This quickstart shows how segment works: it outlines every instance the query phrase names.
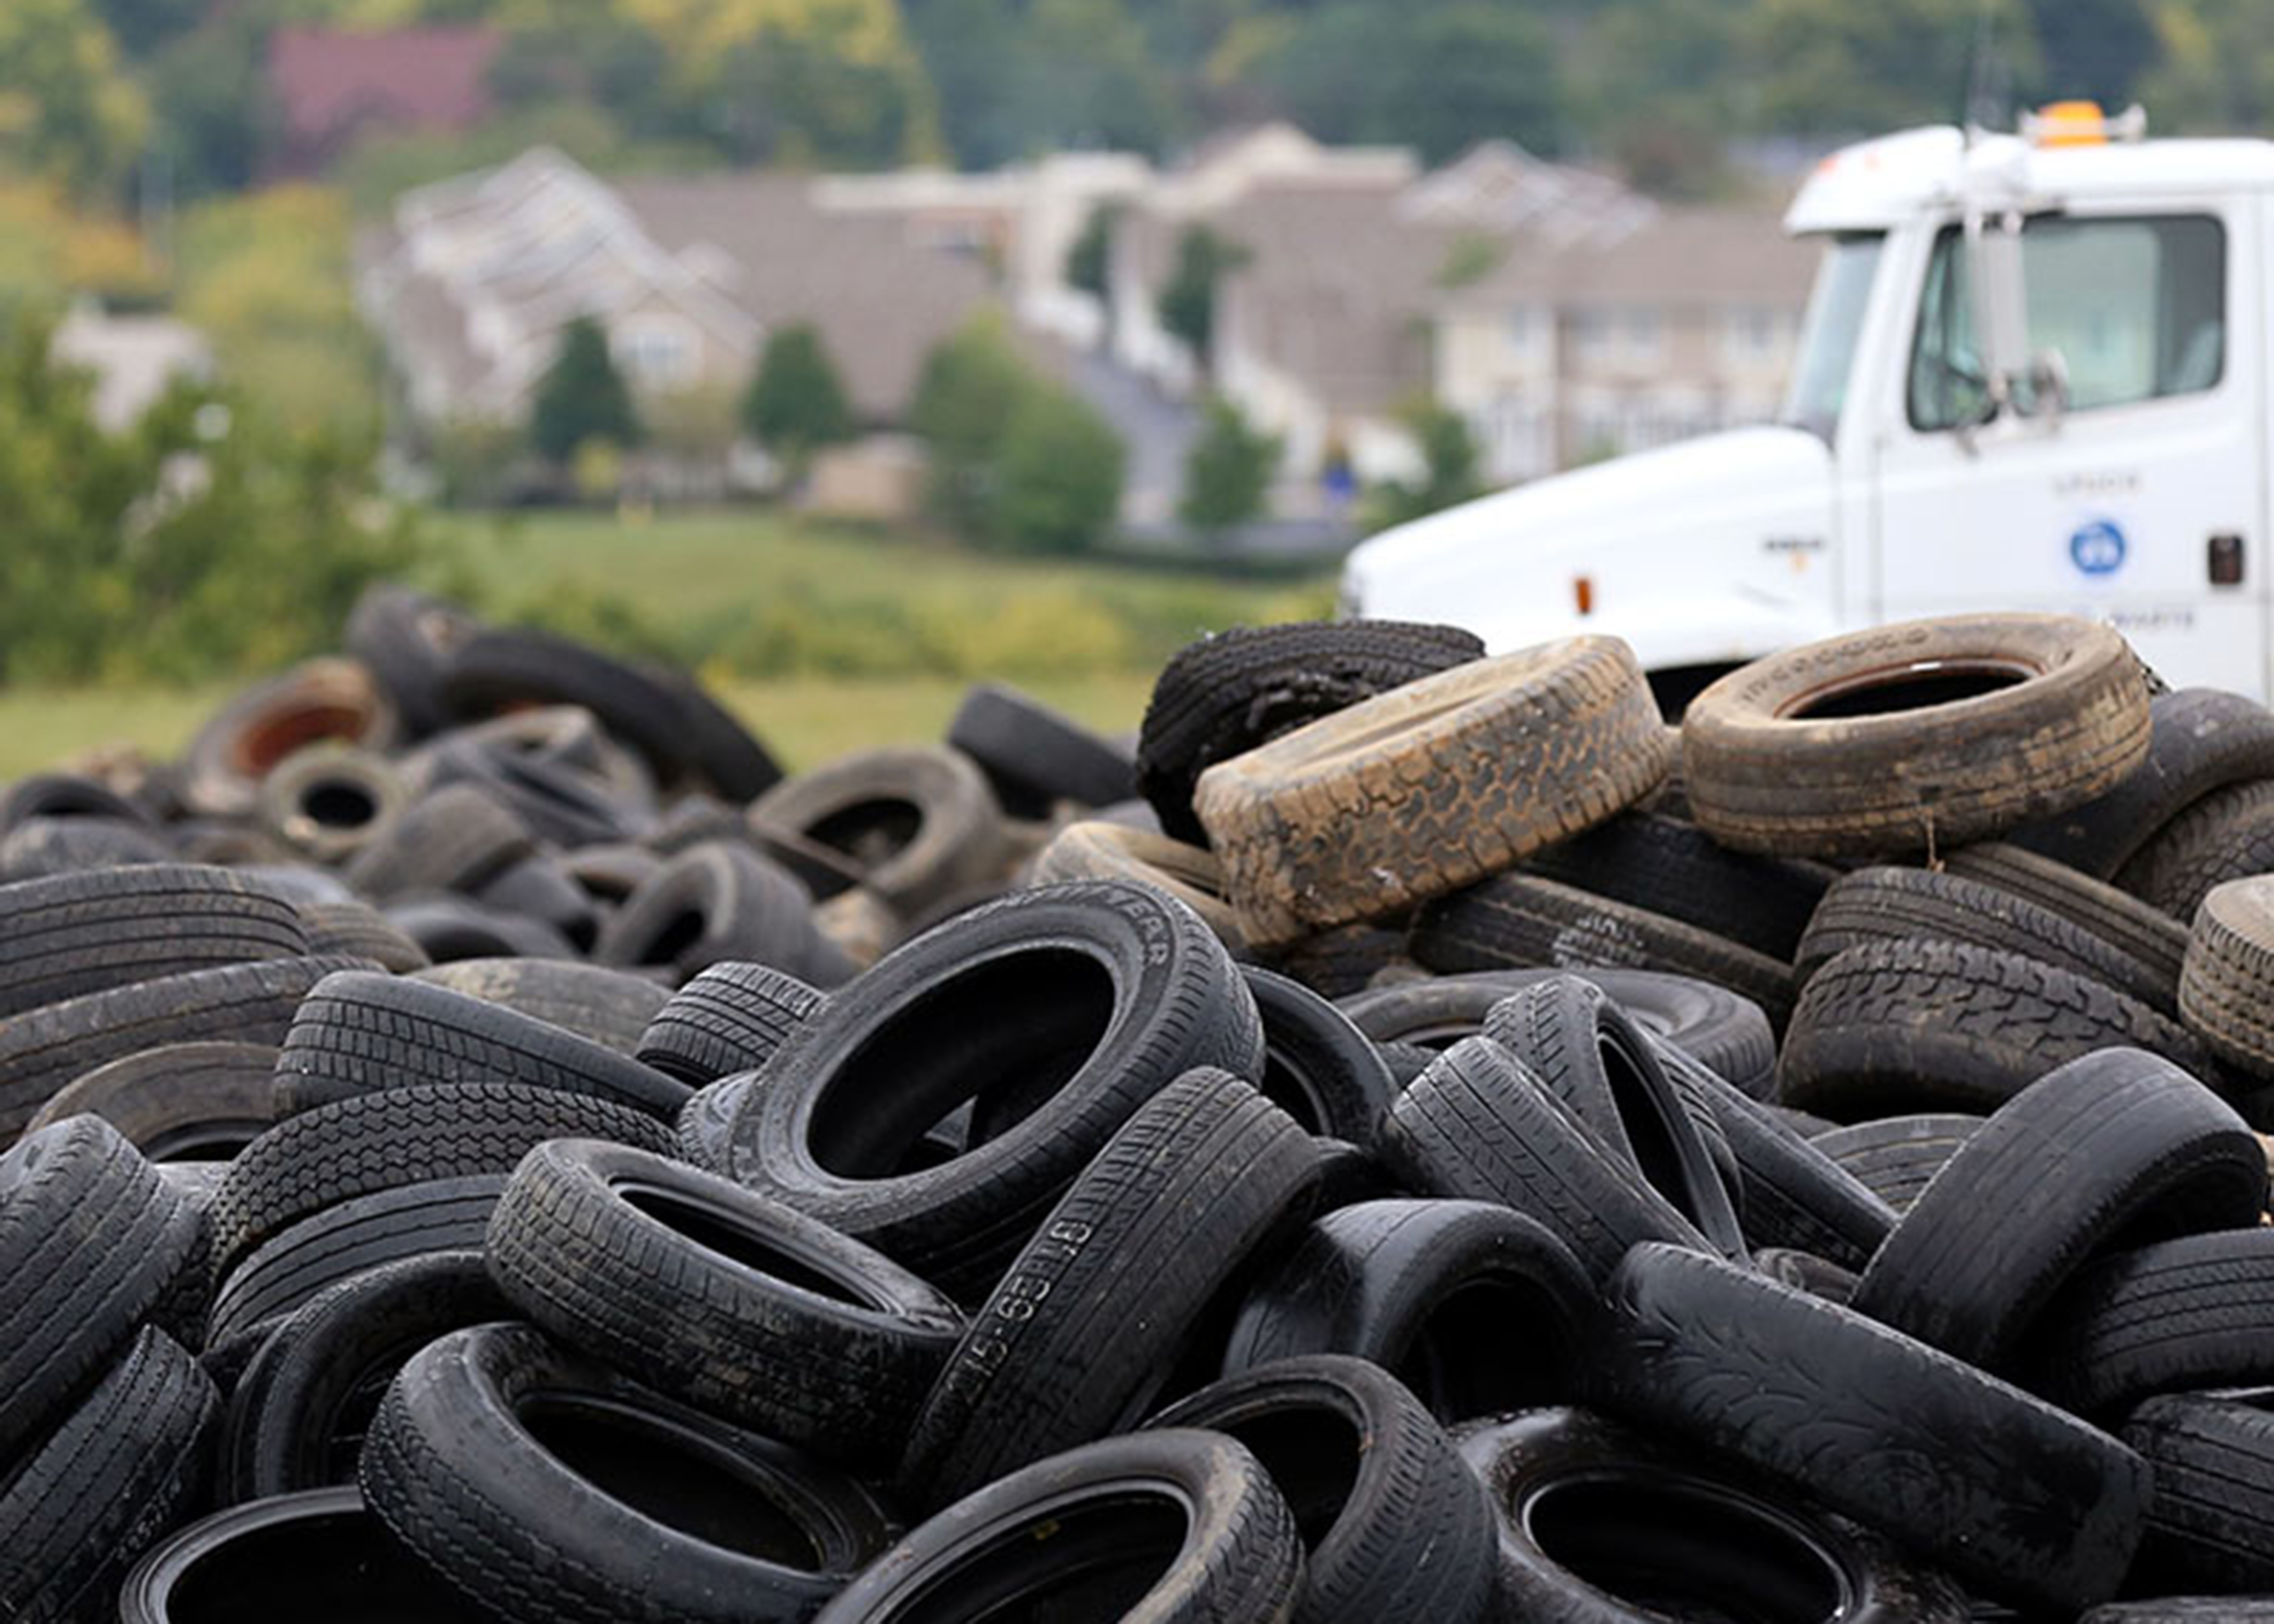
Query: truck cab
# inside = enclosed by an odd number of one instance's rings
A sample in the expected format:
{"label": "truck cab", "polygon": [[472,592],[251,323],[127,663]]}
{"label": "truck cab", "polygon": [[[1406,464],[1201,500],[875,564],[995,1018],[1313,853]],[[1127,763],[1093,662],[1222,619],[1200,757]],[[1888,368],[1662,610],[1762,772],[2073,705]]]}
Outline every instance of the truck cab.
{"label": "truck cab", "polygon": [[2267,698],[2274,683],[2266,374],[2274,141],[2141,139],[2141,119],[2067,103],[2003,136],[1939,127],[1894,134],[1833,154],[1798,192],[1785,224],[1825,245],[1781,419],[1536,481],[1380,533],[1352,551],[1344,574],[1345,612],[1467,625],[1497,650],[1585,630],[1626,636],[1673,703],[1738,662],[1841,630],[1916,616],[1992,609],[2071,613],[2114,623],[2170,682],[2215,685]]}

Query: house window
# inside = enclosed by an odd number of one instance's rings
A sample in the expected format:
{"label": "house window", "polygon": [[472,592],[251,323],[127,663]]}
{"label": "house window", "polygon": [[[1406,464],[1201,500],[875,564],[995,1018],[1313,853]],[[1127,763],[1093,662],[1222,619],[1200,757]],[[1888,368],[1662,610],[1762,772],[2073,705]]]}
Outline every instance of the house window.
{"label": "house window", "polygon": [[636,387],[653,392],[667,392],[689,387],[696,380],[697,345],[692,325],[680,316],[666,313],[650,313],[628,318],[617,325],[614,347],[617,359]]}

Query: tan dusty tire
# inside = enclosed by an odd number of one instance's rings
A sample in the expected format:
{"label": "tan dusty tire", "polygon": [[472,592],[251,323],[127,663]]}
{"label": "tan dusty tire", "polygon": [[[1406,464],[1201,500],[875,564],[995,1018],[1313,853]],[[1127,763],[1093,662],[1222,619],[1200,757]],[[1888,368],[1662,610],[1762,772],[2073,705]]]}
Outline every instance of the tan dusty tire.
{"label": "tan dusty tire", "polygon": [[1354,705],[1207,771],[1195,801],[1247,939],[1258,944],[1283,944],[1320,929],[1407,910],[1510,868],[1540,848],[1599,823],[1645,794],[1666,774],[1673,751],[1632,650],[1615,637],[1577,637],[1456,667]]}
{"label": "tan dusty tire", "polygon": [[2217,1053],[2261,1077],[2274,1076],[2274,874],[2230,881],[2211,890],[2196,914],[2180,979],[2180,1010],[2182,1020]]}
{"label": "tan dusty tire", "polygon": [[1761,659],[1716,681],[1689,707],[1682,733],[1689,801],[1695,821],[1726,846],[1785,855],[1868,855],[1954,846],[2067,809],[2110,788],[2145,760],[2150,734],[2150,694],[2135,656],[2114,629],[2069,617],[1998,613],[1921,620],[1839,636]]}
{"label": "tan dusty tire", "polygon": [[1064,827],[1036,857],[1030,870],[1029,883],[1042,885],[1081,879],[1123,878],[1147,883],[1186,903],[1236,954],[1244,954],[1246,942],[1234,910],[1224,896],[1223,869],[1216,853],[1156,832],[1096,821],[1081,821]]}

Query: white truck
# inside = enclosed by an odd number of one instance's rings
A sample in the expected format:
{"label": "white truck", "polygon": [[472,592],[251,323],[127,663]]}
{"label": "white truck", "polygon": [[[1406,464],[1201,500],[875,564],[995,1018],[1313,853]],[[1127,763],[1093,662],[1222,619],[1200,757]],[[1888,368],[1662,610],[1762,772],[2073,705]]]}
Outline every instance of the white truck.
{"label": "white truck", "polygon": [[1973,609],[2082,613],[2117,625],[2165,680],[2270,696],[2274,640],[2268,320],[2274,315],[2274,141],[2145,139],[2137,109],[2111,119],[2089,104],[2062,104],[2006,136],[1929,127],[1866,142],[1828,157],[1796,194],[1785,224],[1826,244],[1780,425],[1730,431],[1531,483],[1382,532],[1352,551],[1343,578],[1344,613],[1464,624],[1497,651],[1584,630],[1624,635],[1672,703],[1731,666],[1779,648],[1871,623]]}

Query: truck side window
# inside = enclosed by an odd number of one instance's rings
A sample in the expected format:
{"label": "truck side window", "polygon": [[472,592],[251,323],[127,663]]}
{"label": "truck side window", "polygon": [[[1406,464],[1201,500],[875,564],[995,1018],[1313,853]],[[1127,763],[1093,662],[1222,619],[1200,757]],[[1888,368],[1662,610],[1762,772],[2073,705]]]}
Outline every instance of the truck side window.
{"label": "truck side window", "polygon": [[[2065,410],[2085,410],[2131,404],[2215,388],[2225,373],[2225,231],[2219,221],[2207,214],[2089,219],[2049,214],[2032,217],[2024,225],[2022,242],[2030,356],[2057,356],[2066,377]],[[1907,401],[1912,426],[1928,432],[1981,421],[1989,410],[1987,383],[1973,331],[1962,231],[1952,225],[1937,236],[1914,342]],[[2036,410],[2026,384],[2017,383],[2015,404],[2025,415]]]}

